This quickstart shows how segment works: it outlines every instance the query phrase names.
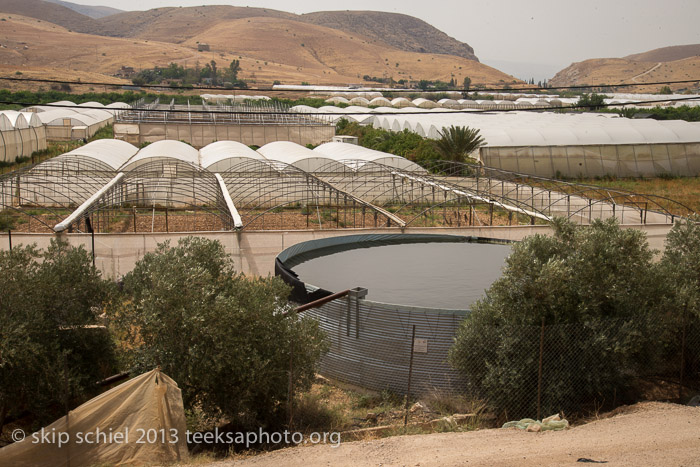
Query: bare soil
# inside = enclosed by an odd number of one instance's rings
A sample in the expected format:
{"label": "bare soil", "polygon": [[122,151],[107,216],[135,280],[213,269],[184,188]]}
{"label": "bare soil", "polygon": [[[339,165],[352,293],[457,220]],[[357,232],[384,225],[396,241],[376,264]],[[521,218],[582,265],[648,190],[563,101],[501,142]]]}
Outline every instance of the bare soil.
{"label": "bare soil", "polygon": [[[140,208],[135,217],[132,211],[125,210],[115,213],[100,212],[92,221],[96,232],[124,233],[220,231],[227,229],[221,218],[210,212],[198,211],[170,211],[166,219],[165,212],[161,210],[154,213],[146,208]],[[387,226],[387,218],[380,214],[375,218],[374,213],[358,211],[326,209],[322,212],[312,211],[306,214],[298,210],[286,210],[278,213],[268,212],[263,215],[259,212],[243,213],[242,220],[247,230],[310,230],[356,228],[379,228]],[[409,213],[398,213],[399,217],[414,227],[456,227],[474,225],[521,225],[525,219],[513,216],[512,220],[502,212],[495,212],[492,220],[488,211],[474,211],[471,216],[463,209],[459,212],[453,209],[439,209],[414,219],[420,211]],[[16,221],[13,232],[52,233],[52,227],[69,215],[67,211],[52,213],[35,213],[31,216],[13,213]],[[74,231],[87,232],[84,222],[80,221],[74,225]],[[134,218],[137,224],[134,229]],[[391,226],[397,227],[393,221]],[[41,211],[41,207],[34,210]]]}
{"label": "bare soil", "polygon": [[[451,55],[405,52],[368,39],[325,27],[279,18],[256,18],[234,19],[221,22],[212,21],[211,26],[184,41],[173,39],[202,19],[195,15],[189,23],[183,18],[166,21],[145,37],[131,38],[107,37],[81,33],[38,19],[0,12],[4,34],[0,32],[0,74],[7,76],[39,77],[48,76],[55,79],[80,79],[93,82],[125,82],[113,76],[123,66],[131,66],[138,70],[175,63],[190,68],[214,61],[223,68],[233,60],[241,60],[239,78],[250,81],[252,85],[270,84],[278,80],[284,83],[342,84],[363,82],[363,75],[415,80],[424,79],[456,80],[460,84],[467,75],[476,83],[523,83],[511,76],[476,61]],[[198,51],[198,43],[209,43],[211,51]],[[103,91],[98,85],[94,90]]]}
{"label": "bare soil", "polygon": [[387,466],[400,465],[422,466],[481,465],[580,465],[584,460],[603,461],[608,465],[683,466],[700,465],[700,408],[684,406],[669,403],[645,402],[615,412],[590,423],[559,432],[527,433],[514,428],[393,437],[375,440],[342,443],[337,449],[329,445],[304,446],[284,449],[261,455],[235,458],[211,464],[212,467],[267,465],[305,467],[319,465]]}
{"label": "bare soil", "polygon": [[[549,82],[551,86],[562,86],[579,85],[583,83],[605,83],[612,84],[626,82],[650,83],[655,82],[690,80],[697,75],[697,70],[700,65],[700,57],[695,56],[672,61],[664,62],[658,67],[660,61],[637,61],[626,58],[616,58],[592,59],[574,63],[568,67],[558,72]],[[623,92],[657,92],[664,85],[626,87]],[[686,88],[693,83],[670,85],[673,90]]]}

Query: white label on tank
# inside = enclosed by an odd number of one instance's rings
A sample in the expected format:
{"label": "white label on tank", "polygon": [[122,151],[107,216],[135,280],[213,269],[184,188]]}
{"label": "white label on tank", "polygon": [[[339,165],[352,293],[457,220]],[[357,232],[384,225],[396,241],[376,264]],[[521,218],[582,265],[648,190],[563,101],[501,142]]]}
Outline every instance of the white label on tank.
{"label": "white label on tank", "polygon": [[414,352],[417,353],[427,353],[428,351],[428,339],[416,338],[414,340]]}

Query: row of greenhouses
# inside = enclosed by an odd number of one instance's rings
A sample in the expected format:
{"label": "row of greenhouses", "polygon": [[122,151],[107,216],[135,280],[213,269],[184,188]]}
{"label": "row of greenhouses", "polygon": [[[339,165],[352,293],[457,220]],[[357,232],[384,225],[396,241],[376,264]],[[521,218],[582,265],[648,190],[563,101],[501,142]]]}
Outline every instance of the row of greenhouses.
{"label": "row of greenhouses", "polygon": [[347,143],[335,142],[323,144],[312,150],[298,144],[279,141],[254,150],[238,142],[220,141],[198,150],[180,141],[159,141],[140,149],[120,140],[98,140],[42,163],[0,176],[0,210],[15,230],[30,232],[172,232],[238,230],[310,230],[368,228],[456,227],[545,223],[561,215],[581,224],[614,216],[624,223],[668,224],[691,211],[675,202],[654,197],[529,177],[524,174],[453,162],[439,162],[425,169],[404,158]]}
{"label": "row of greenhouses", "polygon": [[374,109],[355,107],[343,108],[328,106],[317,109],[306,106],[296,106],[292,110],[299,112],[324,115],[337,121],[343,118],[394,132],[407,130],[432,139],[439,139],[444,127],[463,126],[478,129],[486,144],[472,154],[486,166],[545,177],[590,177],[611,175],[620,177],[691,176],[700,175],[700,122],[695,122],[624,118],[615,114],[531,112],[482,112],[439,110],[426,112],[416,108],[396,109],[385,107]]}

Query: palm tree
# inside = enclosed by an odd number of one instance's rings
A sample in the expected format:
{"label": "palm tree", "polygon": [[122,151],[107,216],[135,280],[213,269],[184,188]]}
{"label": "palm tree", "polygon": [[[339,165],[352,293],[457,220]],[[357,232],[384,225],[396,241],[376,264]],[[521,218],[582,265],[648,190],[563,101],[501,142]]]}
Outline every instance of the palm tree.
{"label": "palm tree", "polygon": [[486,143],[484,138],[479,133],[479,129],[467,127],[458,127],[454,126],[444,127],[438,132],[441,138],[435,142],[435,146],[438,152],[442,155],[443,159],[451,162],[458,163],[466,162],[472,153]]}

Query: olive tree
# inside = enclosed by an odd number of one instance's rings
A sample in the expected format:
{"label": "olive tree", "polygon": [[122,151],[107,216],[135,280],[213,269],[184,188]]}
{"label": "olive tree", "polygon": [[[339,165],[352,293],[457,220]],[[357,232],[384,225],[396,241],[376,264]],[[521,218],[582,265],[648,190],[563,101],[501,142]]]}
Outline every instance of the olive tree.
{"label": "olive tree", "polygon": [[467,378],[472,392],[513,416],[534,416],[536,402],[541,326],[545,325],[542,401],[546,411],[575,410],[594,400],[609,401],[620,396],[629,381],[628,375],[643,366],[651,364],[652,350],[650,343],[658,314],[666,300],[657,265],[643,233],[633,229],[621,229],[614,219],[594,222],[589,226],[579,227],[560,219],[553,223],[554,236],[534,235],[514,245],[501,277],[487,290],[485,298],[475,303],[460,328],[450,355],[450,363]]}
{"label": "olive tree", "polygon": [[53,240],[48,249],[42,252],[34,246],[17,246],[11,251],[0,251],[0,431],[7,418],[29,413],[40,423],[48,421],[63,413],[66,405],[82,401],[96,392],[95,382],[113,374],[116,364],[112,340],[105,328],[98,325],[103,308],[113,295],[114,287],[112,283],[101,278],[100,274],[92,265],[91,257],[85,249],[72,247],[63,241]]}
{"label": "olive tree", "polygon": [[210,417],[223,417],[242,426],[267,425],[277,422],[284,409],[288,390],[290,361],[293,365],[293,382],[296,388],[307,388],[313,379],[315,366],[324,350],[325,342],[316,322],[309,319],[302,319],[291,313],[287,298],[291,289],[278,278],[248,277],[235,272],[232,261],[219,242],[188,236],[173,247],[167,242],[160,244],[155,252],[147,254],[124,279],[124,290],[128,296],[111,313],[120,330],[133,365],[144,370],[159,366],[180,385],[186,409],[201,410]]}
{"label": "olive tree", "polygon": [[664,274],[669,278],[668,283],[674,290],[678,308],[682,310],[686,310],[700,318],[700,218],[694,217],[684,221],[676,222],[667,236],[666,247],[662,260],[662,264],[664,268]]}
{"label": "olive tree", "polygon": [[[666,318],[677,325],[673,328],[676,334],[675,339],[669,340],[662,350],[666,351],[672,361],[672,368],[677,369],[677,360],[673,356],[683,355],[684,375],[700,375],[700,316],[700,217],[693,216],[688,219],[676,222],[666,238],[666,247],[661,262],[662,269],[667,289],[671,294],[672,301],[668,309]],[[686,342],[685,349],[681,348],[682,342]]]}

